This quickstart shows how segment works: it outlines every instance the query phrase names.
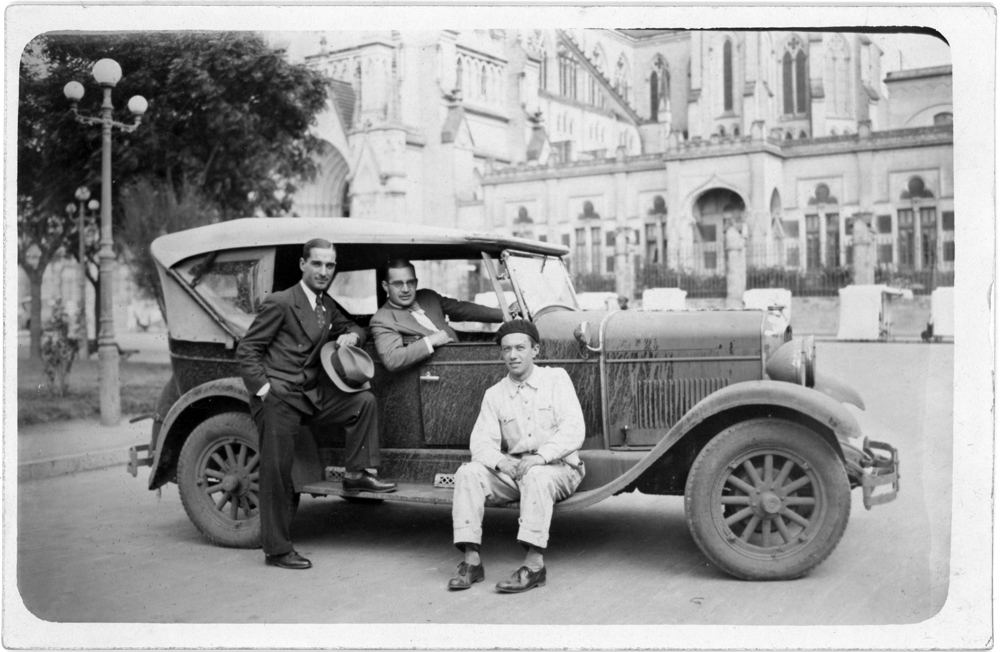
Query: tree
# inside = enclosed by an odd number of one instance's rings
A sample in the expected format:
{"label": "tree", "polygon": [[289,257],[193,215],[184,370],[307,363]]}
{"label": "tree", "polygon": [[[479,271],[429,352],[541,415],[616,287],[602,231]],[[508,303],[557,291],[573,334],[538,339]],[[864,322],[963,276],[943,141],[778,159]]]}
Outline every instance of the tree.
{"label": "tree", "polygon": [[[128,248],[130,262],[149,267],[147,236],[200,223],[254,215],[278,215],[288,212],[298,182],[313,177],[322,142],[308,131],[318,113],[325,108],[328,89],[324,76],[302,65],[292,65],[254,33],[157,32],[113,34],[47,34],[34,39],[22,55],[19,94],[18,193],[38,209],[29,219],[66,218],[61,211],[80,184],[96,185],[100,178],[100,128],[78,125],[69,115],[62,88],[70,80],[83,82],[88,91],[80,103],[81,114],[97,115],[102,94],[90,76],[93,63],[104,57],[116,59],[124,73],[113,95],[116,119],[130,123],[125,106],[130,96],[140,94],[150,101],[141,127],[131,134],[115,132],[112,152],[114,221],[119,232],[118,245]],[[183,220],[164,220],[164,209],[199,211]],[[154,274],[139,278],[149,295],[159,296]],[[157,201],[122,201],[127,194],[135,198],[138,193],[154,193]],[[76,242],[75,225],[69,225],[63,236],[69,245]],[[120,238],[127,220],[129,238]]]}
{"label": "tree", "polygon": [[[42,329],[41,298],[42,279],[49,264],[67,244],[76,231],[75,220],[69,219],[64,210],[65,204],[74,201],[73,193],[78,186],[93,179],[93,169],[85,165],[95,142],[91,135],[75,127],[74,122],[67,114],[64,97],[61,103],[52,91],[54,81],[38,58],[37,48],[29,45],[22,58],[19,75],[17,208],[18,246],[18,265],[25,270],[31,285],[30,354],[34,359],[39,356]],[[36,248],[38,257],[31,255]]]}

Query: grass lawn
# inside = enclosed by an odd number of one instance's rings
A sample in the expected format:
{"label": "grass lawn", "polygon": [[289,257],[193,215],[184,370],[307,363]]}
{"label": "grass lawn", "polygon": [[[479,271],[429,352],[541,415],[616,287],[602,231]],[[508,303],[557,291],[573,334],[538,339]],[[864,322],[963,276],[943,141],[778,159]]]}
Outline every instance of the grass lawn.
{"label": "grass lawn", "polygon": [[[37,360],[19,359],[17,363],[18,379],[17,427],[27,425],[80,418],[98,418],[100,414],[99,391],[99,361],[95,355],[92,360],[75,362],[69,375],[70,392],[64,397],[55,397],[50,393],[41,362]],[[123,416],[129,416],[153,411],[164,385],[171,375],[170,364],[140,363],[121,361],[120,366],[121,406]]]}

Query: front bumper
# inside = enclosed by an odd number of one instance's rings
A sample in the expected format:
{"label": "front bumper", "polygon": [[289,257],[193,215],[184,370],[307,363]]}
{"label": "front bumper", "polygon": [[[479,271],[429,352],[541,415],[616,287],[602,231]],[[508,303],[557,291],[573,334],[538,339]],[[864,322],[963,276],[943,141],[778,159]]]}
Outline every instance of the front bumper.
{"label": "front bumper", "polygon": [[[865,457],[860,480],[863,496],[863,503],[867,511],[873,506],[884,504],[892,501],[897,497],[899,489],[899,459],[897,449],[888,444],[870,440],[865,438],[862,448]],[[875,487],[891,485],[890,489],[874,495]]]}

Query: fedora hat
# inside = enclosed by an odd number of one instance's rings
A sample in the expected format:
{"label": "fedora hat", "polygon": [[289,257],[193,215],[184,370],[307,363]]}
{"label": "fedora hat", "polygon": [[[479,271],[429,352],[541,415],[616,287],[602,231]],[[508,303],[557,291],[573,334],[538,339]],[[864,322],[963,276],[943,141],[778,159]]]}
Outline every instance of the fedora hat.
{"label": "fedora hat", "polygon": [[332,341],[325,344],[321,350],[320,357],[324,369],[336,387],[347,393],[354,393],[370,389],[370,381],[374,374],[374,364],[371,358],[362,349],[352,345],[341,346]]}

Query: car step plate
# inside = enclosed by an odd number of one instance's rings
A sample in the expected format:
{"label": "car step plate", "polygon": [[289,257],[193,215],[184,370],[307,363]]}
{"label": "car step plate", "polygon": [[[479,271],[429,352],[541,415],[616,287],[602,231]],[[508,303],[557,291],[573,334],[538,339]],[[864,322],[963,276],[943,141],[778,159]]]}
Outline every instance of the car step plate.
{"label": "car step plate", "polygon": [[[419,483],[398,483],[396,491],[388,493],[380,493],[364,491],[345,490],[342,483],[344,471],[342,467],[327,467],[326,472],[327,480],[303,485],[301,493],[317,496],[337,496],[375,500],[437,504],[452,504],[454,493],[454,474],[436,474],[434,485]],[[491,507],[515,508],[519,506],[518,502],[499,505],[487,505]]]}
{"label": "car step plate", "polygon": [[321,495],[342,496],[377,500],[442,504],[452,504],[454,491],[450,488],[439,488],[428,484],[410,483],[398,483],[396,492],[382,493],[363,491],[344,490],[341,480],[311,483],[302,487],[302,493],[317,496]]}

